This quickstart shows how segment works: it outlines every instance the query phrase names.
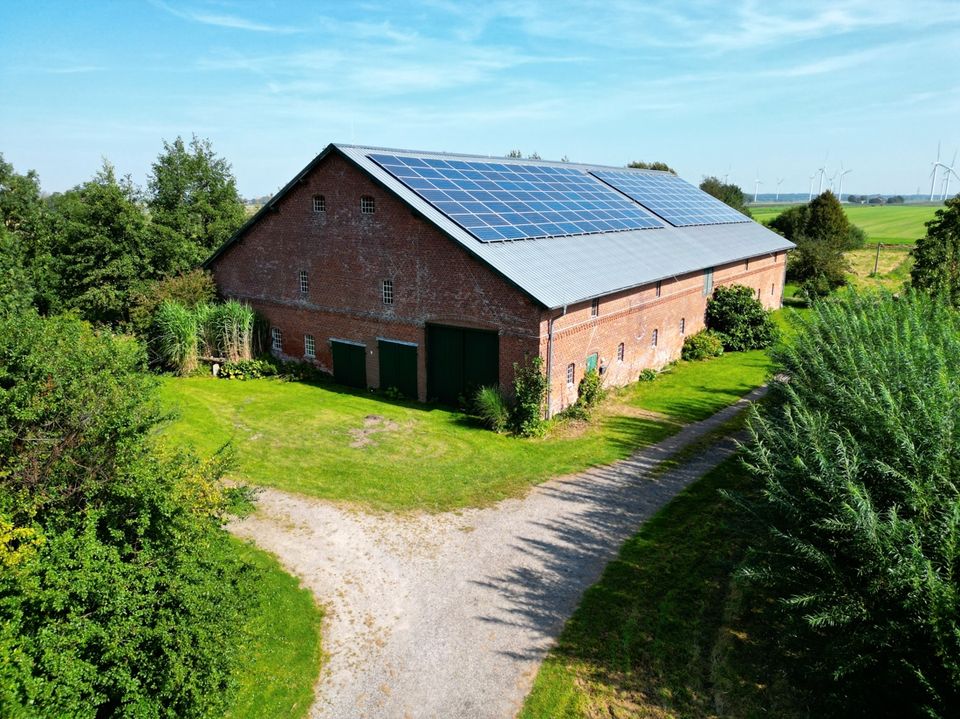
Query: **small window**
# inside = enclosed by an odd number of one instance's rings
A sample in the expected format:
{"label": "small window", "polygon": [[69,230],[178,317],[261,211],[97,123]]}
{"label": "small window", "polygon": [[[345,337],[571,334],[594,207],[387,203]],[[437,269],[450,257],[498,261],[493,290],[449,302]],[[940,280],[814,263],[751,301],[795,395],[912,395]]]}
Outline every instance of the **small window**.
{"label": "small window", "polygon": [[657,347],[658,345],[658,329],[654,329],[652,333],[651,346],[653,347]]}
{"label": "small window", "polygon": [[757,291],[757,298],[758,300],[761,299],[761,290],[758,286]]}
{"label": "small window", "polygon": [[618,346],[617,351],[617,360],[621,362],[624,360],[625,348],[624,343],[621,342]]}
{"label": "small window", "polygon": [[680,323],[680,334],[683,335],[685,334],[685,318],[681,318]]}
{"label": "small window", "polygon": [[713,278],[714,268],[709,268],[703,270],[704,276],[703,296],[708,296],[712,292],[713,286]]}
{"label": "small window", "polygon": [[371,196],[362,196],[360,200],[360,206],[362,214],[373,214],[375,211],[375,199]]}
{"label": "small window", "polygon": [[382,280],[382,300],[384,305],[392,305],[394,301],[394,294],[393,281],[389,279]]}
{"label": "small window", "polygon": [[658,280],[656,283],[655,290],[655,295],[657,298],[661,297],[662,283],[663,282]]}
{"label": "small window", "polygon": [[775,283],[772,283],[771,286],[771,291],[770,293],[772,297],[775,293]]}
{"label": "small window", "polygon": [[274,326],[271,330],[272,349],[278,352],[282,352],[283,348],[282,339],[282,333],[280,329]]}
{"label": "small window", "polygon": [[748,260],[747,258],[745,261],[745,270],[749,271],[750,262],[749,258]]}
{"label": "small window", "polygon": [[575,378],[575,365],[576,364],[572,363],[567,366],[567,370],[566,375],[568,385],[573,385]]}
{"label": "small window", "polygon": [[591,317],[597,317],[599,314],[599,298],[597,298],[592,300],[591,307]]}
{"label": "small window", "polygon": [[312,335],[306,334],[308,335],[304,335],[304,356],[308,358],[315,358],[316,354],[316,350],[315,339]]}
{"label": "small window", "polygon": [[302,294],[307,294],[309,291],[309,283],[308,272],[301,270],[299,273],[299,289]]}
{"label": "small window", "polygon": [[316,213],[322,213],[326,212],[325,197],[322,195],[317,195],[313,197],[313,211]]}

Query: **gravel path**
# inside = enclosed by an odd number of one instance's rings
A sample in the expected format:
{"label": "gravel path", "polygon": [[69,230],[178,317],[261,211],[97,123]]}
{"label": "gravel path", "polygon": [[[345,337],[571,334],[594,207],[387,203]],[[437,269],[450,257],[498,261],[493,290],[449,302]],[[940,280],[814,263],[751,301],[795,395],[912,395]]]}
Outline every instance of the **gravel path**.
{"label": "gravel path", "polygon": [[232,525],[231,530],[277,555],[285,567],[303,581],[326,608],[323,649],[329,657],[319,683],[311,718],[418,718],[509,719],[520,709],[542,659],[582,596],[628,537],[681,489],[714,467],[733,451],[732,441],[724,441],[679,467],[652,479],[644,476],[655,465],[727,421],[762,391],[758,389],[736,404],[623,461],[538,485],[523,499],[506,500],[491,508],[409,517],[351,511],[320,501],[266,489],[260,496],[257,513]]}

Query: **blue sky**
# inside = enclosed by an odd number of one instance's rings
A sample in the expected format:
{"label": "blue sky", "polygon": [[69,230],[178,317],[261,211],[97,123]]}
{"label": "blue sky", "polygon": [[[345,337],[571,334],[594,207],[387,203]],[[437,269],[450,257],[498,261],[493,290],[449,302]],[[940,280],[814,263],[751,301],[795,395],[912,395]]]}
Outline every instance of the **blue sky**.
{"label": "blue sky", "polygon": [[199,133],[232,163],[242,195],[273,193],[330,141],[501,155],[515,147],[544,157],[616,165],[636,159],[665,160],[694,182],[706,174],[726,175],[752,193],[758,173],[766,192],[782,177],[781,191],[807,192],[810,174],[826,162],[828,176],[842,164],[854,170],[845,179],[844,192],[912,193],[929,187],[930,164],[941,140],[946,162],[960,145],[960,1],[713,2],[446,0],[419,2],[246,2],[222,0],[157,0],[101,2],[46,2],[0,3],[0,152],[21,171],[36,168],[47,191],[62,190],[90,178],[104,157],[142,184],[165,139]]}

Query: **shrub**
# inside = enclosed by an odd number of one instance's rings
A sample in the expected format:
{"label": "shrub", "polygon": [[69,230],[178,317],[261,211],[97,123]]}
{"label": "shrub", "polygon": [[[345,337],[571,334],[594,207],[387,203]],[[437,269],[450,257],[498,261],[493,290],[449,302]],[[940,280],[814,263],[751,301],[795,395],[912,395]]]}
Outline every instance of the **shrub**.
{"label": "shrub", "polygon": [[216,288],[212,276],[209,272],[197,269],[174,276],[145,283],[132,293],[132,305],[130,309],[130,319],[131,327],[135,333],[144,338],[148,337],[152,320],[159,306],[165,301],[177,302],[189,309],[213,301],[216,295]]}
{"label": "shrub", "polygon": [[159,306],[155,315],[152,336],[152,345],[155,354],[162,366],[184,376],[196,369],[198,357],[197,348],[198,329],[194,312],[178,302],[165,300]]}
{"label": "shrub", "polygon": [[709,330],[702,330],[692,335],[689,335],[685,338],[682,350],[682,359],[689,361],[696,361],[719,356],[723,354],[724,349],[722,339],[715,333]]}
{"label": "shrub", "polygon": [[706,326],[719,336],[726,351],[741,351],[768,347],[776,338],[776,326],[772,318],[757,298],[751,288],[740,285],[718,286],[707,302],[706,311]]}
{"label": "shrub", "polygon": [[259,359],[255,360],[241,360],[234,362],[228,362],[221,366],[219,377],[223,379],[236,379],[240,380],[255,379],[277,375],[277,369],[271,362]]}
{"label": "shrub", "polygon": [[0,547],[0,713],[6,717],[147,717],[163,719],[223,716],[236,682],[234,674],[256,578],[252,568],[235,558],[228,536],[222,529],[225,501],[220,489],[221,461],[201,463],[183,455],[157,451],[155,434],[163,417],[140,343],[98,331],[73,318],[42,319],[32,313],[0,320]]}
{"label": "shrub", "polygon": [[594,368],[585,373],[578,386],[578,397],[577,402],[582,404],[588,411],[593,409],[603,398],[605,394],[603,387],[601,375]]}
{"label": "shrub", "polygon": [[[658,374],[656,370],[650,368],[646,368],[641,371],[639,375],[638,380],[642,382],[648,382],[652,381],[656,378]],[[686,344],[685,342],[684,348],[686,348]]]}
{"label": "shrub", "polygon": [[217,355],[225,358],[227,362],[236,362],[240,360],[251,360],[259,349],[255,342],[257,319],[253,310],[249,305],[232,299],[214,306],[207,316],[210,327],[210,334],[215,339]]}
{"label": "shrub", "polygon": [[747,500],[745,516],[757,520],[757,535],[742,576],[762,588],[778,604],[781,624],[776,630],[794,684],[816,687],[810,694],[824,703],[814,714],[881,716],[957,716],[960,712],[960,425],[957,421],[960,393],[960,314],[919,293],[863,296],[854,293],[815,304],[791,344],[773,350],[779,379],[771,383],[771,402],[754,406],[750,422],[753,441],[748,450],[749,465],[764,486]]}
{"label": "shrub", "polygon": [[474,396],[473,409],[487,427],[498,433],[505,431],[510,421],[510,409],[498,386],[486,386],[478,389]]}
{"label": "shrub", "polygon": [[556,418],[561,420],[586,421],[590,420],[590,411],[585,405],[578,401],[567,407],[556,415]]}
{"label": "shrub", "polygon": [[511,415],[511,423],[513,431],[524,437],[540,436],[545,432],[544,407],[548,385],[548,381],[543,370],[543,359],[537,355],[530,362],[523,365],[515,363],[514,368],[515,373],[514,388],[515,403]]}

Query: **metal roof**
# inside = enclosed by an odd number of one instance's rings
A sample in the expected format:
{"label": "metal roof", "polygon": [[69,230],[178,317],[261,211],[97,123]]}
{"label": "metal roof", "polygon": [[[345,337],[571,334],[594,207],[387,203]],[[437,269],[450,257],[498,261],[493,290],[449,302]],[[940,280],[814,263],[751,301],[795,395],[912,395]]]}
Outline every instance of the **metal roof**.
{"label": "metal roof", "polygon": [[[795,244],[756,222],[675,227],[665,224],[664,228],[499,242],[480,242],[367,157],[371,153],[388,151],[392,154],[439,159],[455,157],[489,161],[493,158],[470,155],[408,151],[340,144],[333,144],[337,149],[401,198],[480,260],[486,263],[547,308],[556,308],[706,268],[791,249]],[[623,169],[573,163],[556,163],[540,160],[496,158],[497,163],[558,165],[590,171],[596,169]]]}
{"label": "metal roof", "polygon": [[[703,269],[795,248],[794,244],[756,222],[675,227],[664,222],[664,228],[482,243],[370,159],[367,154],[387,152],[402,156],[444,159],[452,158],[577,168],[587,173],[593,170],[624,169],[595,165],[391,149],[333,143],[319,154],[203,264],[208,267],[276,205],[293,187],[331,152],[338,152],[354,163],[468,251],[546,308],[556,308]],[[659,173],[651,170],[634,170],[636,172]]]}

